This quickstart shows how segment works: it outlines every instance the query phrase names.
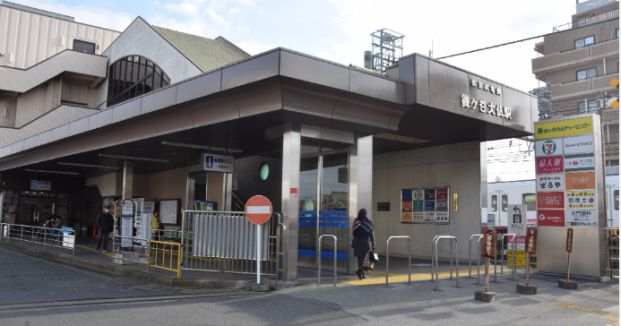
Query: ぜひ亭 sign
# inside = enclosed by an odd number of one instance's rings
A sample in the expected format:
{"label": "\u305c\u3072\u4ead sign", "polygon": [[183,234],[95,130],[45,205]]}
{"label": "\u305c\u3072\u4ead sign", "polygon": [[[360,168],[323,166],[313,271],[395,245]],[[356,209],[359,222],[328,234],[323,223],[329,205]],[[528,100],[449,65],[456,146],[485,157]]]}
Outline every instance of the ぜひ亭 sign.
{"label": "\u305c\u3072\u4ead sign", "polygon": [[548,192],[565,191],[565,178],[564,174],[543,174],[541,175],[537,175],[536,182],[536,188],[537,192]]}

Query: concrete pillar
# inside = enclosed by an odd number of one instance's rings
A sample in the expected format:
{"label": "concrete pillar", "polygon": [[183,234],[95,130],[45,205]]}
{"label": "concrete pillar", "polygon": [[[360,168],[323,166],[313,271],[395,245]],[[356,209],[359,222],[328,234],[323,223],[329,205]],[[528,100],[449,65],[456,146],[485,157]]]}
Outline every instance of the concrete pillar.
{"label": "concrete pillar", "polygon": [[[373,211],[372,195],[373,159],[373,136],[358,137],[355,143],[350,150],[349,159],[349,200],[350,232],[351,226],[360,209],[365,208],[369,216]],[[357,268],[357,263],[356,259],[353,255],[353,249],[349,248],[349,254],[348,273],[354,272]]]}
{"label": "concrete pillar", "polygon": [[123,200],[127,199],[131,199],[133,196],[133,185],[134,169],[133,162],[129,161],[124,161],[122,175],[122,198]]}
{"label": "concrete pillar", "polygon": [[301,134],[299,128],[295,128],[289,124],[284,127],[283,136],[282,167],[282,200],[281,204],[284,223],[287,229],[285,234],[286,258],[286,272],[285,279],[294,281],[297,277],[298,253],[299,212],[299,181],[300,167],[301,145]]}

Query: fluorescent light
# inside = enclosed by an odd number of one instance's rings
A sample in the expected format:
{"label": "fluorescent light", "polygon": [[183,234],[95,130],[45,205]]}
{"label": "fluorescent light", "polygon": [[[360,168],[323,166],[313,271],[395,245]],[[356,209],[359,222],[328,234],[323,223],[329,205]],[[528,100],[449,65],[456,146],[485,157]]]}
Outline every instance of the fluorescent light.
{"label": "fluorescent light", "polygon": [[97,155],[101,157],[111,158],[122,159],[126,160],[143,161],[151,162],[168,163],[168,160],[164,159],[153,158],[143,157],[129,156],[119,155],[105,154],[101,153]]}
{"label": "fluorescent light", "polygon": [[217,151],[227,153],[243,153],[243,150],[239,149],[234,149],[210,146],[194,144],[182,143],[176,142],[162,141],[161,143],[162,145],[173,146],[189,148],[206,150],[211,151]]}
{"label": "fluorescent light", "polygon": [[45,173],[54,174],[73,175],[80,175],[78,174],[80,173],[76,172],[56,171],[48,170],[28,169],[23,170],[27,172]]}
{"label": "fluorescent light", "polygon": [[119,167],[113,166],[109,166],[93,164],[78,163],[66,162],[58,162],[59,165],[66,166],[70,166],[81,167],[92,168],[107,169],[116,170],[121,168]]}

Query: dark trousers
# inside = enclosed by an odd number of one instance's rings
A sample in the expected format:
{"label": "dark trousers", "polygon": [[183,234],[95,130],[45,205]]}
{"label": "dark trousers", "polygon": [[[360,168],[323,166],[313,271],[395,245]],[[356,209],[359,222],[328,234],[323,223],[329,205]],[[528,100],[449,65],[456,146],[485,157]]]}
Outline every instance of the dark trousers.
{"label": "dark trousers", "polygon": [[358,267],[358,271],[364,271],[365,269],[364,265],[365,257],[357,257]]}
{"label": "dark trousers", "polygon": [[100,249],[102,246],[102,241],[103,243],[103,250],[106,251],[107,251],[107,241],[109,233],[110,232],[100,232],[100,235],[97,246],[97,250],[101,250]]}

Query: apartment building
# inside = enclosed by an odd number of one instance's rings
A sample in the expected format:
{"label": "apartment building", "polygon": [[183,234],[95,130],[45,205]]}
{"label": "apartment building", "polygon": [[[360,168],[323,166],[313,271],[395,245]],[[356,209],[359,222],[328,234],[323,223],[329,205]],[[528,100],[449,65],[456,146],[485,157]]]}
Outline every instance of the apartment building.
{"label": "apartment building", "polygon": [[618,173],[619,139],[619,112],[609,105],[619,94],[618,86],[614,85],[613,80],[618,80],[619,72],[619,2],[614,0],[590,0],[576,3],[576,12],[571,18],[571,22],[553,28],[553,33],[545,36],[543,42],[537,43],[534,50],[543,56],[532,59],[532,70],[538,80],[546,83],[549,94],[538,89],[538,97],[549,96],[552,105],[540,107],[540,119],[546,119],[599,112],[602,116],[602,133],[604,140],[605,160],[609,173]]}

